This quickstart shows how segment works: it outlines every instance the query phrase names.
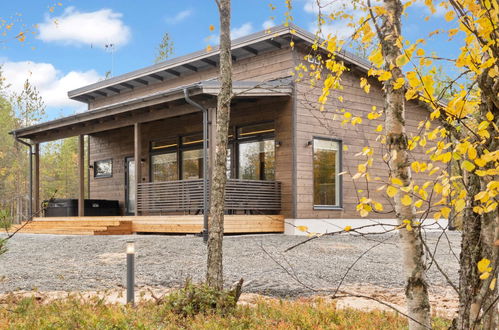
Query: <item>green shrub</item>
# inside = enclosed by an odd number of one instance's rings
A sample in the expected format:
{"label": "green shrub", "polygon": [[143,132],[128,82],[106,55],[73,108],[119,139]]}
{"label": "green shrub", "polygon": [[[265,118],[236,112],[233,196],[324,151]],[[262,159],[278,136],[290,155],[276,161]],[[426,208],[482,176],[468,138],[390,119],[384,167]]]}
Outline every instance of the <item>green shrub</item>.
{"label": "green shrub", "polygon": [[230,290],[217,290],[212,288],[205,284],[194,284],[188,279],[183,288],[173,292],[166,297],[164,303],[164,307],[170,312],[187,317],[202,314],[207,314],[216,313],[222,315],[227,315],[233,312],[236,306],[241,293],[242,279],[235,288]]}

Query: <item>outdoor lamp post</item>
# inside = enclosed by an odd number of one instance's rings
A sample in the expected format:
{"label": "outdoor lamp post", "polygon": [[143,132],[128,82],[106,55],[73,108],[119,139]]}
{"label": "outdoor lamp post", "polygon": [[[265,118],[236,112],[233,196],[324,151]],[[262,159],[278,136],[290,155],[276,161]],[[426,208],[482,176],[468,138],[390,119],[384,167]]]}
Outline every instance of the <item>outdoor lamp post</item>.
{"label": "outdoor lamp post", "polygon": [[134,263],[135,255],[135,241],[127,241],[126,247],[127,261],[127,280],[126,284],[127,292],[127,301],[126,299],[127,304],[132,303],[130,304],[134,305],[134,299],[135,293],[134,295],[135,269]]}

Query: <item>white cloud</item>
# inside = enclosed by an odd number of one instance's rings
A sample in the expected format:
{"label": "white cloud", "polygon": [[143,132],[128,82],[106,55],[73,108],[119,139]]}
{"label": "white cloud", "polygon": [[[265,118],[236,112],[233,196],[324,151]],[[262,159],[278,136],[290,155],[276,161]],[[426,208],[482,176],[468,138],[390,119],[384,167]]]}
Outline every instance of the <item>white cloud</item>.
{"label": "white cloud", "polygon": [[231,29],[231,37],[232,39],[236,39],[247,35],[253,32],[253,28],[252,23],[248,22],[246,23],[245,23],[239,27]]}
{"label": "white cloud", "polygon": [[2,65],[2,71],[7,83],[11,85],[9,88],[10,92],[15,92],[19,93],[22,89],[25,81],[29,79],[30,83],[37,88],[47,108],[69,108],[79,112],[86,109],[86,105],[80,102],[70,100],[67,95],[68,91],[96,82],[101,78],[95,70],[83,71],[71,71],[65,74],[58,70],[51,63],[36,63],[27,61],[11,62],[6,61]]}
{"label": "white cloud", "polygon": [[104,45],[112,43],[116,46],[120,46],[125,44],[130,40],[131,36],[130,28],[123,23],[121,13],[117,13],[110,9],[103,9],[92,12],[79,12],[73,7],[68,7],[60,17],[46,17],[44,22],[39,24],[39,34],[38,38],[46,42],[58,42],[71,45],[79,45],[83,44],[104,47]]}
{"label": "white cloud", "polygon": [[175,16],[172,17],[168,17],[166,18],[166,22],[170,24],[176,24],[184,20],[189,17],[193,14],[193,11],[189,9],[178,12]]}
{"label": "white cloud", "polygon": [[274,21],[275,20],[269,19],[265,21],[264,22],[262,25],[263,29],[265,29],[266,30],[271,28],[275,26],[276,25]]}

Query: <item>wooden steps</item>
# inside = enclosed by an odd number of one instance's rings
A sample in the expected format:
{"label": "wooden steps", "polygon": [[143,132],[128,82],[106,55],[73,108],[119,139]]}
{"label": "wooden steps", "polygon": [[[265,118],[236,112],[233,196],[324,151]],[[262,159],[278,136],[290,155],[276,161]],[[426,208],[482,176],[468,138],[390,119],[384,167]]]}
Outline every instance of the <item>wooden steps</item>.
{"label": "wooden steps", "polygon": [[71,219],[65,221],[56,217],[54,221],[50,218],[35,218],[34,220],[12,228],[13,231],[22,226],[20,233],[53,234],[78,235],[121,235],[132,234],[132,221],[112,221],[95,219],[91,221],[87,220]]}
{"label": "wooden steps", "polygon": [[[196,234],[201,232],[203,227],[203,215],[174,215],[172,216],[126,216],[96,217],[66,217],[34,218],[34,220],[24,225],[20,232],[21,233],[58,234],[73,235],[125,235],[135,233],[163,233],[186,234]],[[284,230],[284,216],[280,215],[225,215],[224,230],[225,234],[250,233],[282,233]],[[20,225],[14,225],[12,230],[18,229]]]}

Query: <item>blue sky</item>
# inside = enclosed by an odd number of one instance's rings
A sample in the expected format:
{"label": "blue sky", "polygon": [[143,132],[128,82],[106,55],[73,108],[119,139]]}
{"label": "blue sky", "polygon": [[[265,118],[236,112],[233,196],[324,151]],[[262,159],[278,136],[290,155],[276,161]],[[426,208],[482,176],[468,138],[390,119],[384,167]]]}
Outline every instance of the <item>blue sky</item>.
{"label": "blue sky", "polygon": [[[24,0],[20,1],[2,1],[0,8],[1,17],[8,21],[18,13],[23,14],[0,45],[0,62],[7,80],[12,85],[11,90],[18,90],[27,77],[38,87],[47,106],[47,118],[51,118],[84,110],[82,104],[67,100],[67,91],[102,79],[106,72],[113,68],[114,76],[153,64],[157,47],[164,32],[168,32],[174,43],[174,57],[205,48],[209,44],[216,44],[218,28],[212,33],[209,29],[210,25],[218,26],[217,8],[213,0],[148,0],[144,1],[128,0],[60,0],[62,6],[57,5],[58,1],[42,0]],[[284,22],[284,0],[233,0],[232,24],[234,37],[242,36]],[[424,24],[423,19],[429,11],[421,5],[416,5],[410,12],[410,18],[405,23],[405,36],[413,40],[424,37],[433,29],[440,27],[445,28],[449,24],[442,18],[444,11],[439,9],[435,18]],[[295,24],[312,31],[315,19],[313,4],[316,0],[295,0],[293,12]],[[452,57],[458,51],[459,41],[448,42],[446,38],[440,37],[427,43],[427,52],[436,51],[442,56]],[[20,29],[22,24],[31,25],[38,24],[37,34],[28,36],[23,44],[12,38]],[[338,23],[327,28],[327,32],[348,33],[343,24]],[[115,44],[114,52],[107,51],[104,44]],[[273,12],[269,6],[271,2],[277,8]],[[55,4],[54,12],[48,9]]]}

